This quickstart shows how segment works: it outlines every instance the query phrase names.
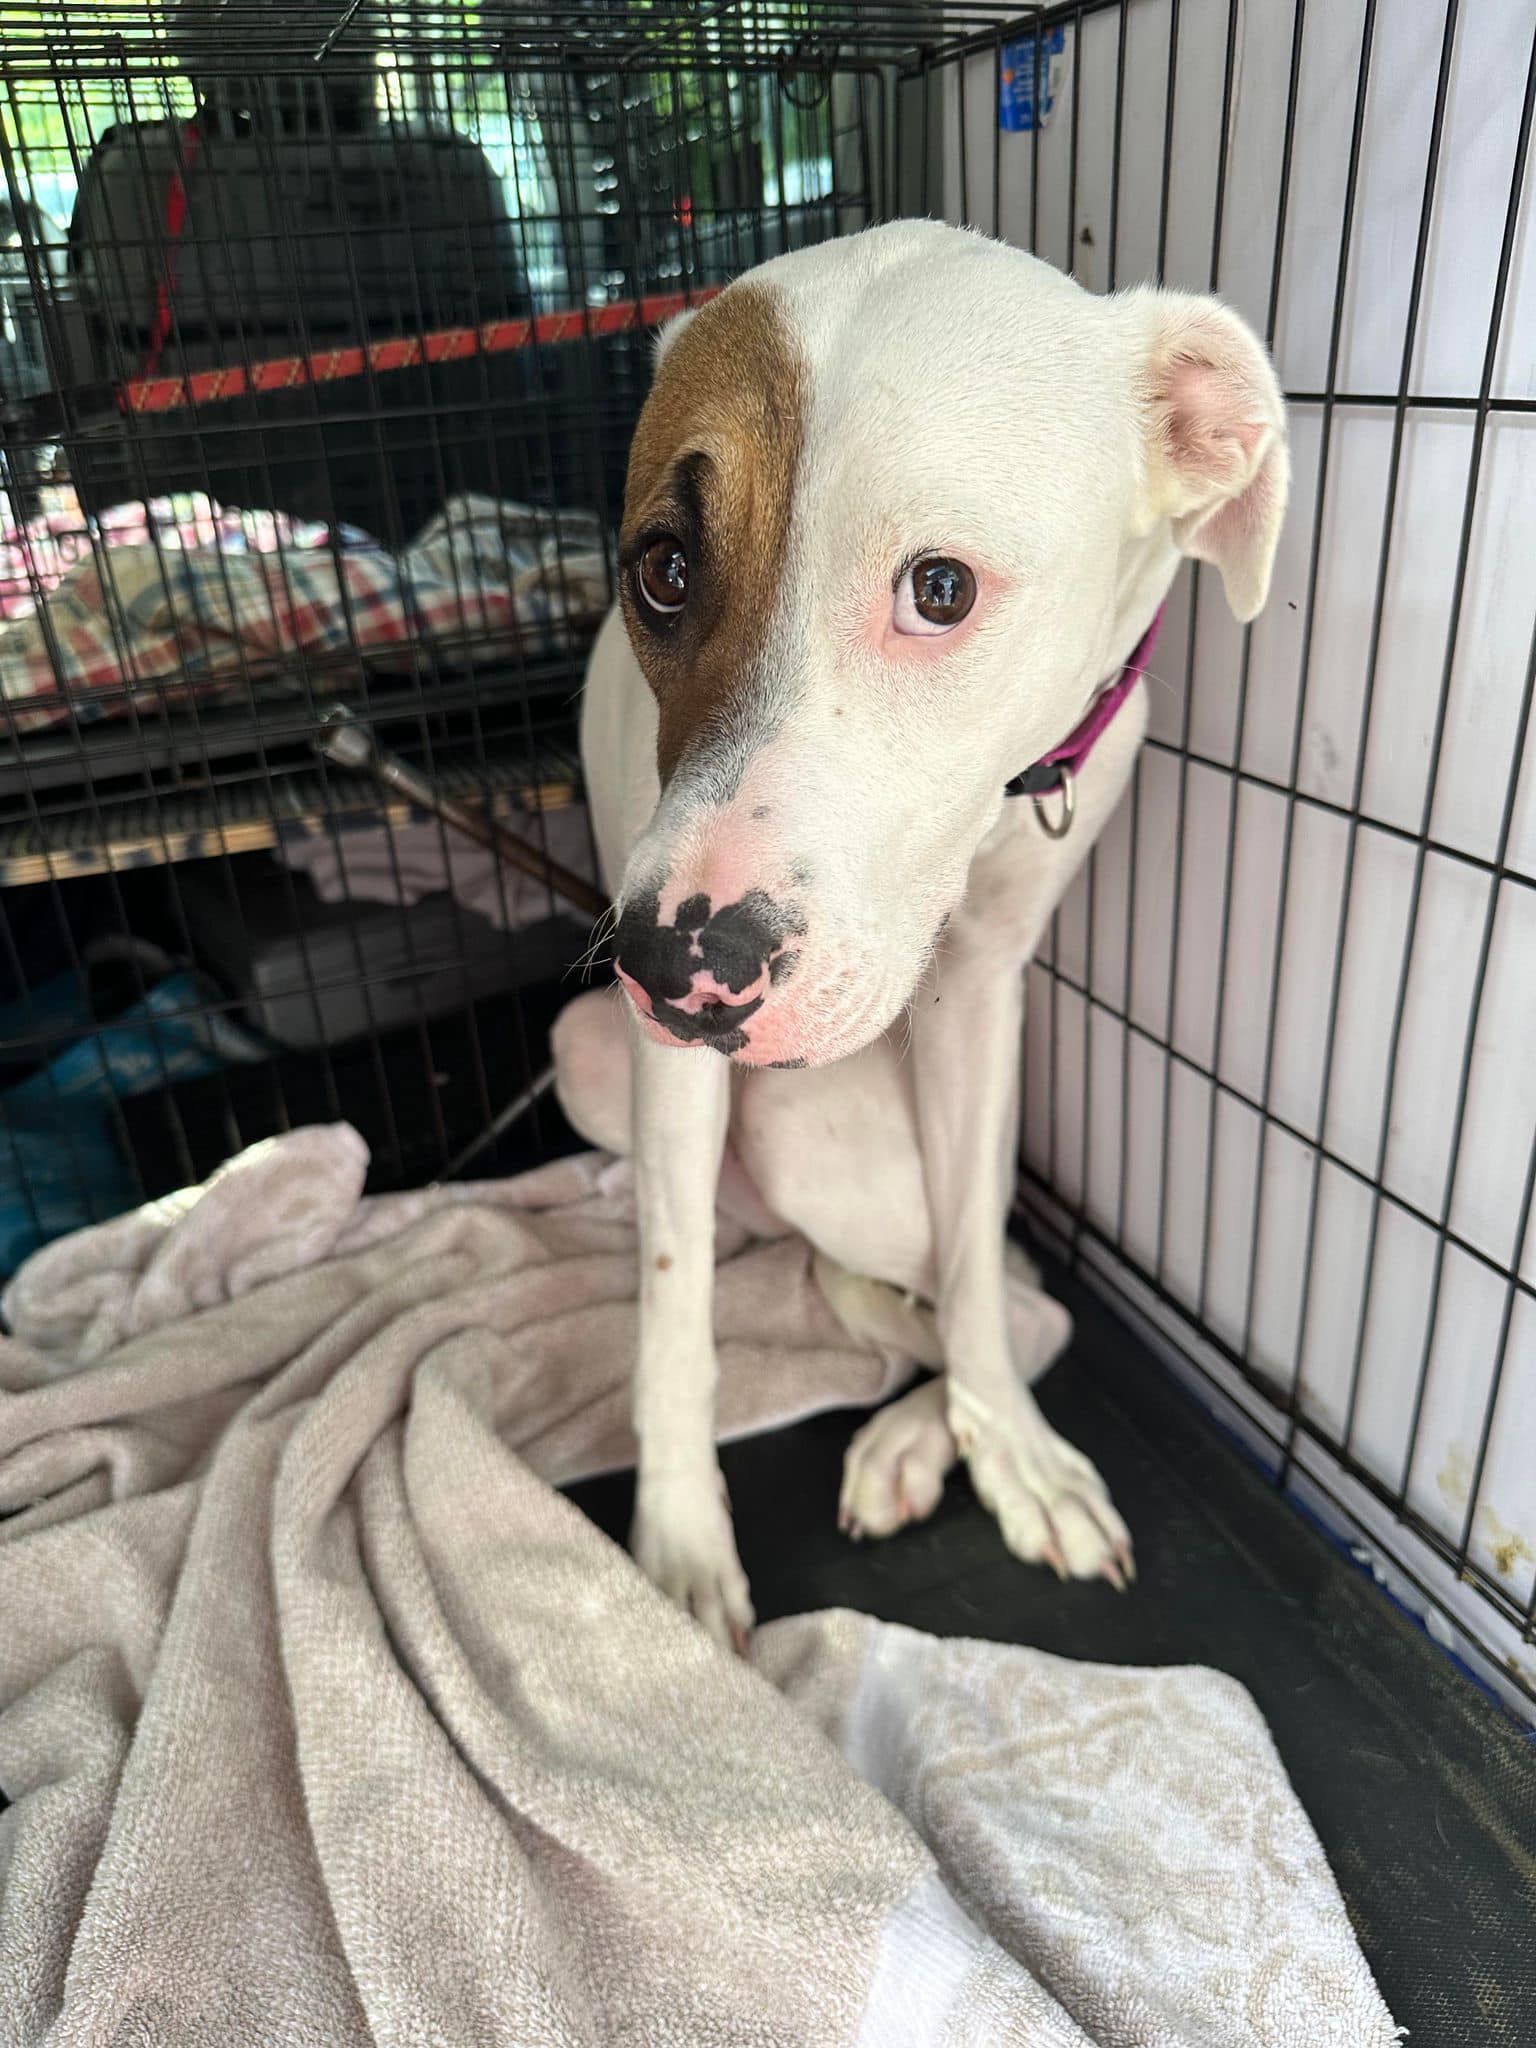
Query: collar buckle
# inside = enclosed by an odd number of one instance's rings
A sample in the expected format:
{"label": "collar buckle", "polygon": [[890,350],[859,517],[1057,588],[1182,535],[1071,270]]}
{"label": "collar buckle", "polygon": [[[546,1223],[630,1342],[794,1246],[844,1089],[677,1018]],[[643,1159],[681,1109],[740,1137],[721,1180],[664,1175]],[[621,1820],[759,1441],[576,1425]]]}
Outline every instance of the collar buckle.
{"label": "collar buckle", "polygon": [[1046,793],[1031,793],[1035,814],[1042,830],[1053,840],[1063,840],[1070,830],[1075,816],[1075,778],[1071,769],[1064,763],[1059,766],[1059,780],[1057,786],[1062,799],[1060,814],[1053,819],[1045,801]]}

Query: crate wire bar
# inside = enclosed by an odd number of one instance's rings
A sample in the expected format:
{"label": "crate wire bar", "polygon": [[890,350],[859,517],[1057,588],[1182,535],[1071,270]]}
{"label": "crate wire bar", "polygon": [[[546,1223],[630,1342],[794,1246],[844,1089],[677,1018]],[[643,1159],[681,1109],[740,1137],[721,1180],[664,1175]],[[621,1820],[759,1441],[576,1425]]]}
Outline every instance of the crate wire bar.
{"label": "crate wire bar", "polygon": [[[1150,687],[1151,730],[1127,801],[1087,862],[1029,976],[1020,1206],[1271,1470],[1514,1706],[1536,1704],[1536,1064],[1528,1057],[1536,998],[1536,594],[1536,233],[1530,171],[1536,32],[1526,0],[1083,0],[1083,5],[625,4],[574,6],[72,2],[3,12],[0,141],[10,212],[0,277],[0,483],[35,609],[70,554],[111,574],[113,506],[130,500],[168,577],[193,525],[231,584],[257,551],[252,515],[283,521],[338,572],[359,531],[402,558],[425,518],[465,495],[529,507],[555,582],[573,557],[569,514],[612,534],[656,309],[692,302],[771,254],[905,213],[938,214],[1030,248],[1099,292],[1150,280],[1226,296],[1271,343],[1291,405],[1295,485],[1269,609],[1239,631],[1198,569],[1177,584]],[[381,1186],[435,1173],[527,1083],[566,983],[531,979],[514,936],[503,990],[478,987],[468,937],[440,938],[402,1012],[397,976],[362,957],[308,959],[298,877],[276,854],[297,830],[342,844],[380,817],[310,744],[338,693],[416,765],[538,835],[580,803],[571,711],[595,611],[570,606],[542,636],[475,630],[477,592],[454,587],[458,629],[378,647],[351,616],[333,645],[238,657],[217,698],[129,679],[35,730],[12,701],[0,801],[11,1072],[46,1077],[60,1053],[110,1040],[114,1022],[35,1001],[42,962],[85,991],[130,933],[196,968],[195,993],[152,1027],[250,1023],[249,992],[204,974],[210,887],[238,928],[257,860],[300,941],[293,989],[318,1016],[305,1053],[257,1043],[212,1074],[104,1107],[138,1193],[177,1183],[261,1132],[319,1113],[361,1122]],[[538,1107],[475,1170],[508,1170],[558,1135]],[[297,551],[264,537],[275,641]],[[367,1015],[353,1037],[327,1042],[321,1010],[350,986]],[[132,232],[99,233],[104,160]],[[61,537],[39,515],[70,489],[79,506]],[[587,947],[547,904],[568,969]],[[235,251],[251,304],[229,316]],[[96,238],[74,218],[94,178]],[[298,183],[318,213],[274,201]],[[177,233],[160,197],[182,189]]]}

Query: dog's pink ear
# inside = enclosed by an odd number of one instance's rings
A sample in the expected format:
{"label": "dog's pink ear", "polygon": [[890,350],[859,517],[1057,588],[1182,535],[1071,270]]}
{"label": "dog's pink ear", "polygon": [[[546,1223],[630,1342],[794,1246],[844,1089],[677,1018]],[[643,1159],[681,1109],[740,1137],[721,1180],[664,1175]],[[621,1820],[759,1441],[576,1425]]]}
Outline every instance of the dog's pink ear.
{"label": "dog's pink ear", "polygon": [[1255,617],[1264,604],[1288,494],[1290,469],[1282,395],[1267,353],[1244,321],[1216,299],[1146,289],[1129,295],[1134,315],[1146,321],[1143,389],[1145,490],[1149,517],[1168,517],[1181,552],[1218,567],[1231,610],[1241,622]]}

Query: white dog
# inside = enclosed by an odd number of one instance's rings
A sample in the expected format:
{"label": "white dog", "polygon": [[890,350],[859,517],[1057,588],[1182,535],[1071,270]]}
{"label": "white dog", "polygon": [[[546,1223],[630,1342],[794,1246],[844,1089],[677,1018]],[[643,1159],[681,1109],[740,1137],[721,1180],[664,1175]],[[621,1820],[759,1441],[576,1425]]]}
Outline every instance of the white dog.
{"label": "white dog", "polygon": [[1121,1585],[1132,1567],[1129,1537],[1094,1468],[1043,1420],[1027,1384],[1069,1340],[1070,1322],[1005,1242],[1015,1179],[1024,965],[1128,781],[1147,715],[1136,672],[1181,555],[1215,563],[1239,620],[1263,605],[1289,480],[1282,398],[1263,348],[1217,300],[1148,288],[1099,299],[1030,255],[941,224],[905,221],[772,260],[666,329],[631,453],[622,542],[622,602],[600,633],[587,679],[581,744],[605,879],[618,907],[617,964],[624,990],[580,998],[556,1027],[558,1086],[569,1117],[592,1142],[634,1155],[641,1244],[636,1555],[651,1577],[722,1640],[742,1641],[753,1620],[714,1446],[711,1295],[716,1199],[759,1227],[800,1230],[820,1252],[823,1283],[848,1326],[945,1370],[859,1432],[844,1475],[844,1525],[878,1535],[930,1510],[958,1451],[1018,1556]]}

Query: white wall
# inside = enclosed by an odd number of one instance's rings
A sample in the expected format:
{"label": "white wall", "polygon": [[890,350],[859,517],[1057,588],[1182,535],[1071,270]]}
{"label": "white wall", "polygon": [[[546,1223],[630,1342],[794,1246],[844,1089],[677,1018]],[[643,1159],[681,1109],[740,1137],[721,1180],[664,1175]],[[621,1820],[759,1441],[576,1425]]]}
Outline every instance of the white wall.
{"label": "white wall", "polygon": [[[1168,282],[1218,290],[1265,332],[1274,293],[1274,347],[1292,404],[1295,492],[1271,602],[1246,639],[1224,612],[1216,579],[1181,580],[1157,656],[1151,734],[1135,795],[1107,834],[1030,979],[1025,1165],[1092,1228],[1084,1252],[1193,1352],[1202,1326],[1274,1384],[1278,1408],[1208,1357],[1243,1412],[1283,1436],[1286,1400],[1333,1435],[1455,1545],[1471,1511],[1471,1558],[1522,1609],[1536,1589],[1536,1229],[1516,1243],[1536,1132],[1536,719],[1515,759],[1536,631],[1536,413],[1489,411],[1475,477],[1476,406],[1361,404],[1398,392],[1445,21],[1442,0],[1378,0],[1329,421],[1314,397],[1326,390],[1365,0],[1306,8],[1284,236],[1276,249],[1294,14],[1281,0],[1182,0],[1166,216],[1162,196],[1170,0],[1131,0],[1111,7],[1069,29],[1056,106],[1041,136],[1003,134],[999,204],[993,205],[993,56],[967,66],[965,136],[950,81],[943,207],[959,219],[962,146],[970,221],[1028,247],[1034,184],[1038,250],[1098,290],[1156,275],[1161,232]],[[1478,0],[1459,9],[1407,393],[1437,400],[1478,397],[1531,53],[1531,0]],[[1340,1475],[1330,1456],[1303,1435],[1299,1465],[1347,1497],[1442,1604],[1536,1686],[1536,1649]],[[1536,173],[1528,173],[1490,389],[1493,399],[1536,399]],[[1229,17],[1236,22],[1220,247],[1214,225]],[[1500,1389],[1476,1500],[1471,1487],[1499,1353]],[[1121,77],[1119,211],[1112,211],[1117,81]],[[1464,1053],[1472,1054],[1459,1146],[1452,1150]],[[1468,549],[1458,628],[1451,628],[1464,526]],[[1370,646],[1383,549],[1379,646]],[[1422,1366],[1422,1417],[1409,1443]]]}

